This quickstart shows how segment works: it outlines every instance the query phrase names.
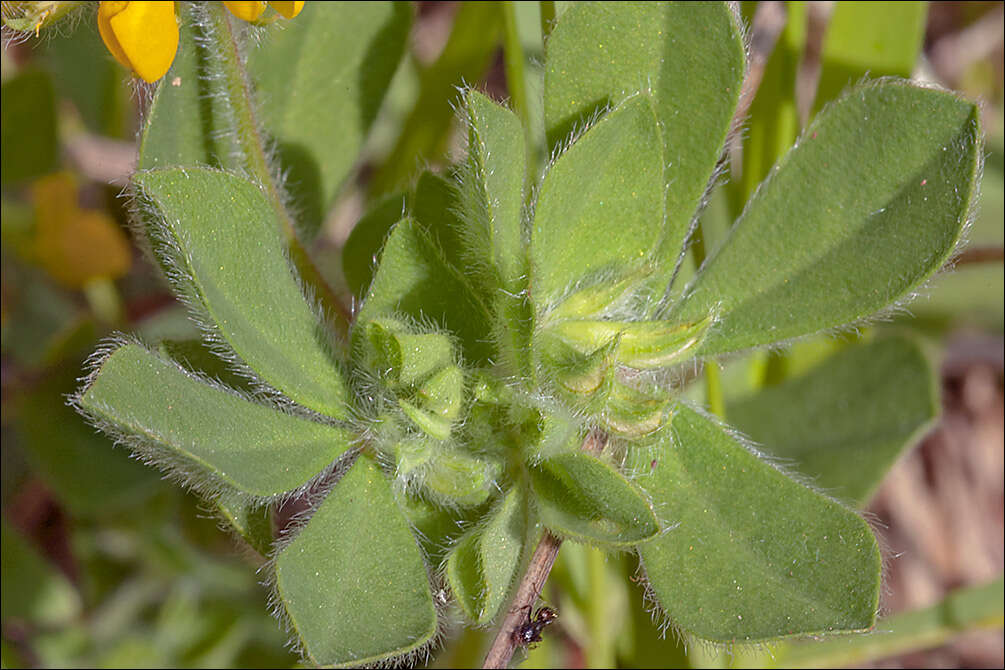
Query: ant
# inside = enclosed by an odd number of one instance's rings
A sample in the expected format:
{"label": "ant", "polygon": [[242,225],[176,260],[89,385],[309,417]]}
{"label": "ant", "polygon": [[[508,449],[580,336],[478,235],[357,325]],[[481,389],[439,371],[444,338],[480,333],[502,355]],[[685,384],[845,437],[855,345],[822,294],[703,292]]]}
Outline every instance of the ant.
{"label": "ant", "polygon": [[532,607],[527,605],[528,611],[527,621],[513,631],[513,638],[516,643],[520,645],[527,646],[542,641],[541,633],[545,626],[557,619],[558,614],[554,609],[544,606],[538,609],[535,615],[531,618]]}

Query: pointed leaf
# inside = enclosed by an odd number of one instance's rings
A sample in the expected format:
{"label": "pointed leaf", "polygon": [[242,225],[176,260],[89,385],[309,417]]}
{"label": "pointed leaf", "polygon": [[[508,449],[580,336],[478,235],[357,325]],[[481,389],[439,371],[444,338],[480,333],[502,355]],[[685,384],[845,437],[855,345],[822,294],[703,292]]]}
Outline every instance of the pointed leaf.
{"label": "pointed leaf", "polygon": [[301,405],[335,418],[345,418],[347,393],[342,374],[333,360],[327,333],[303,296],[283,250],[284,246],[272,209],[258,187],[235,175],[206,169],[156,169],[139,174],[133,178],[149,221],[148,229],[177,287],[201,315],[204,324],[240,358],[259,379]]}
{"label": "pointed leaf", "polygon": [[488,337],[488,313],[459,271],[446,263],[441,252],[417,223],[409,218],[394,226],[383,251],[380,264],[357,320],[359,325],[381,316],[407,315],[422,323],[432,321],[460,338],[468,360],[483,360],[491,356],[491,343]]}
{"label": "pointed leaf", "polygon": [[295,20],[277,22],[249,57],[249,70],[258,87],[263,124],[276,142],[277,155],[291,196],[308,230],[316,230],[356,161],[408,41],[412,10],[407,4],[391,2],[326,2],[306,4]]}
{"label": "pointed leaf", "polygon": [[488,515],[486,523],[465,535],[447,556],[446,575],[452,590],[466,615],[479,626],[494,620],[508,595],[521,560],[528,530],[526,495],[522,487],[513,487]]}
{"label": "pointed leaf", "polygon": [[651,495],[655,506],[675,528],[639,548],[651,588],[675,626],[704,639],[723,642],[759,640],[792,635],[866,629],[873,625],[879,596],[881,557],[874,537],[866,522],[852,511],[799,484],[761,460],[713,419],[681,404],[669,426],[652,437],[651,449],[637,448],[630,452],[631,462],[640,475],[634,480]]}
{"label": "pointed leaf", "polygon": [[558,455],[540,462],[529,469],[532,483],[542,521],[549,529],[575,540],[622,548],[651,539],[659,532],[660,526],[649,503],[640,489],[604,461],[582,452],[574,452]]}
{"label": "pointed leaf", "polygon": [[383,198],[372,207],[354,226],[342,249],[342,268],[349,288],[354,296],[363,297],[372,279],[381,249],[391,229],[404,215],[404,196],[400,194],[392,194]]}
{"label": "pointed leaf", "polygon": [[278,597],[309,661],[317,665],[367,665],[414,652],[430,642],[436,632],[437,620],[426,567],[416,541],[382,471],[364,455],[353,465],[291,542],[279,553],[275,565],[275,582]]}
{"label": "pointed leaf", "polygon": [[579,3],[563,12],[547,43],[547,69],[545,77],[545,120],[550,146],[554,146],[606,105],[616,105],[636,91],[650,90],[659,124],[664,165],[666,226],[659,255],[664,269],[659,278],[661,292],[680,256],[686,234],[720,158],[740,92],[745,69],[745,50],[738,19],[726,3],[621,3]]}
{"label": "pointed leaf", "polygon": [[918,346],[907,338],[892,337],[863,344],[857,344],[840,351],[806,373],[728,405],[727,412],[730,422],[776,456],[807,476],[814,484],[842,499],[864,505],[899,455],[929,429],[939,410],[934,374]]}
{"label": "pointed leaf", "polygon": [[975,198],[980,155],[980,131],[977,107],[950,94],[896,81],[885,81],[859,87],[818,115],[801,140],[758,191],[718,252],[708,259],[669,317],[690,322],[714,310],[721,316],[698,351],[703,354],[717,354],[772,343],[834,327],[865,317],[908,295],[944,264],[957,243]]}
{"label": "pointed leaf", "polygon": [[524,177],[526,166],[526,146],[520,120],[514,113],[475,91],[470,91],[466,98],[466,115],[468,123],[468,157],[459,186],[462,206],[463,237],[467,243],[466,253],[473,260],[490,263],[488,270],[493,283],[515,293],[521,291],[526,281],[526,261],[523,250],[522,214]]}
{"label": "pointed leaf", "polygon": [[273,533],[271,515],[268,506],[248,502],[237,496],[229,496],[225,495],[216,500],[217,510],[236,532],[248,542],[250,546],[262,556],[266,556],[270,553],[273,539]]}
{"label": "pointed leaf", "polygon": [[652,257],[663,235],[663,162],[659,132],[651,101],[646,95],[639,95],[629,99],[603,117],[554,162],[544,179],[536,205],[531,236],[531,291],[538,313],[543,311],[583,279],[600,274],[616,278],[633,271]]}
{"label": "pointed leaf", "polygon": [[123,344],[103,359],[75,402],[98,426],[114,435],[119,435],[139,454],[165,466],[184,478],[187,485],[209,494],[233,489],[247,496],[266,497],[279,495],[304,485],[352,446],[347,431],[307,420],[252,402],[235,392],[206,383],[174,363],[136,344]]}

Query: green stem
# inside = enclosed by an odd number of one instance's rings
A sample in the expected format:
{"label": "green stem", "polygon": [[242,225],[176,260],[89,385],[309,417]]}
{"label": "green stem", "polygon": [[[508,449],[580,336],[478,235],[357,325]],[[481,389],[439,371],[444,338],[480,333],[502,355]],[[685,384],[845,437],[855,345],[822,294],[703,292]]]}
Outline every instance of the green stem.
{"label": "green stem", "polygon": [[328,312],[339,316],[335,323],[345,335],[350,317],[349,312],[327,284],[297,236],[294,220],[284,202],[284,197],[270,163],[267,141],[257,115],[252,82],[246,68],[242,48],[241,26],[239,20],[226,11],[221,3],[207,3],[207,12],[210,22],[211,34],[217,37],[218,53],[223,74],[223,88],[231,110],[234,138],[240,153],[240,167],[260,183],[264,192],[281,224],[289,248],[291,259],[304,280]]}
{"label": "green stem", "polygon": [[[704,373],[706,385],[706,403],[710,412],[721,418],[725,418],[725,409],[720,372],[714,360],[706,360],[704,366]],[[696,268],[700,268],[706,257],[706,248],[700,221],[694,231],[691,246]]]}
{"label": "green stem", "polygon": [[589,591],[591,595],[588,612],[589,642],[586,648],[586,667],[591,668],[615,668],[615,658],[612,635],[613,631],[608,594],[607,558],[604,552],[594,547],[587,547],[586,552],[589,581]]}
{"label": "green stem", "polygon": [[546,1],[542,0],[540,3],[540,19],[542,38],[546,41],[554,25],[556,17],[555,1]]}
{"label": "green stem", "polygon": [[505,72],[509,94],[514,111],[518,114],[526,129],[530,124],[527,96],[525,65],[525,57],[517,26],[515,3],[510,0],[505,0],[499,4],[504,24],[504,33],[503,37]]}

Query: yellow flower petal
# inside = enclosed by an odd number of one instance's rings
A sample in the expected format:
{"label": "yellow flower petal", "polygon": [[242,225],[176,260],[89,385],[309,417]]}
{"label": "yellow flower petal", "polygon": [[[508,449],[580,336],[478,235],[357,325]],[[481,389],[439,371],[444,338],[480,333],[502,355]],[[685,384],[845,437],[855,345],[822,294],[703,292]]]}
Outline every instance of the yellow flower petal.
{"label": "yellow flower petal", "polygon": [[108,49],[119,62],[132,70],[144,80],[151,83],[163,77],[171,66],[178,47],[179,33],[173,2],[110,1],[105,0],[100,3],[98,15],[99,32]]}
{"label": "yellow flower petal", "polygon": [[276,11],[287,19],[291,19],[297,16],[301,11],[305,3],[303,0],[291,1],[274,1],[270,0],[269,3]]}
{"label": "yellow flower petal", "polygon": [[80,288],[96,278],[118,278],[129,270],[131,259],[129,242],[119,226],[104,212],[93,210],[80,210],[77,201],[77,187],[72,175],[63,173],[42,178],[35,183],[32,190],[36,216],[35,255],[38,261],[55,280],[70,288]]}
{"label": "yellow flower petal", "polygon": [[245,21],[252,22],[257,20],[266,9],[266,2],[262,1],[234,0],[224,0],[224,4],[229,11],[236,17]]}

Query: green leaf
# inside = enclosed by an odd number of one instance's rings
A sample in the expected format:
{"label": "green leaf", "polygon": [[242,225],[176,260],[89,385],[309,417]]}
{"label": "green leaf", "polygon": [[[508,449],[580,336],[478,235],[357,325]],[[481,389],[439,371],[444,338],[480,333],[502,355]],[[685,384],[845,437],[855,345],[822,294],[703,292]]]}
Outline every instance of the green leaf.
{"label": "green leaf", "polygon": [[11,619],[18,619],[36,626],[59,626],[68,624],[81,612],[81,596],[67,578],[11,526],[4,519],[0,525],[2,562],[2,578],[0,582],[0,598],[5,625]]}
{"label": "green leaf", "polygon": [[72,515],[83,518],[91,518],[115,512],[130,511],[154,494],[165,491],[166,486],[158,481],[158,474],[130,457],[124,450],[113,449],[108,439],[96,433],[65,401],[66,395],[76,390],[79,367],[59,369],[20,399],[13,414],[17,419],[19,442],[34,472],[42,479],[47,487]]}
{"label": "green leaf", "polygon": [[404,215],[405,207],[404,195],[398,194],[391,194],[378,201],[353,227],[343,247],[342,254],[342,267],[348,287],[354,296],[362,297],[370,285],[381,249],[391,229]]}
{"label": "green leaf", "polygon": [[234,168],[238,167],[233,158],[237,150],[232,131],[232,115],[225,97],[214,93],[220,75],[214,63],[214,56],[206,44],[205,23],[200,16],[201,9],[192,3],[180,5],[179,46],[170,70],[159,82],[145,119],[140,139],[138,170],[162,167],[203,165]]}
{"label": "green leaf", "polygon": [[799,484],[761,460],[726,429],[696,410],[680,405],[671,423],[651,440],[649,449],[636,447],[629,456],[632,467],[640,473],[634,480],[652,496],[654,506],[676,527],[639,548],[649,583],[661,606],[676,627],[705,639],[719,642],[752,641],[793,635],[867,629],[873,624],[879,597],[881,556],[868,524],[852,511]]}
{"label": "green leaf", "polygon": [[249,70],[258,87],[263,124],[276,143],[276,156],[286,177],[286,186],[296,208],[302,215],[301,224],[315,232],[356,161],[408,41],[412,10],[408,4],[392,2],[326,2],[306,4],[295,20],[277,22],[249,57]]}
{"label": "green leaf", "polygon": [[[927,14],[927,3],[918,1],[887,3],[837,3],[831,15],[822,44],[820,77],[814,102],[814,112],[818,111],[827,103],[836,98],[847,88],[867,76],[875,78],[885,76],[912,77],[924,39]],[[889,26],[897,26],[897,30],[890,30]]]}
{"label": "green leaf", "polygon": [[690,322],[714,311],[721,316],[699,349],[699,354],[719,354],[798,337],[861,319],[907,296],[944,264],[958,242],[975,197],[981,134],[976,106],[951,94],[896,81],[884,81],[859,87],[821,113],[752,199],[724,244],[707,260],[669,317]]}
{"label": "green leaf", "polygon": [[447,262],[457,268],[464,268],[466,255],[462,233],[465,225],[460,217],[461,203],[460,194],[455,181],[447,179],[429,171],[425,171],[419,176],[410,205],[411,214],[418,224],[423,227],[435,244],[442,250]]}
{"label": "green leaf", "polygon": [[650,504],[641,490],[604,461],[582,452],[571,452],[557,455],[542,461],[529,469],[532,484],[543,524],[558,534],[579,541],[599,544],[614,548],[624,548],[651,539],[659,533],[660,525]]}
{"label": "green leaf", "polygon": [[338,419],[347,416],[347,392],[342,374],[332,356],[329,336],[305,299],[283,251],[284,245],[275,215],[263,193],[254,184],[234,175],[203,168],[151,170],[134,176],[149,230],[168,274],[212,334],[228,346],[239,358],[259,379],[305,407]]}
{"label": "green leaf", "polygon": [[[490,358],[492,350],[488,325],[488,312],[461,273],[444,261],[442,252],[432,241],[426,232],[413,219],[404,219],[395,226],[386,242],[378,269],[357,319],[357,324],[363,324],[382,316],[408,316],[420,323],[433,322],[460,338],[468,361],[479,361]],[[362,332],[357,325],[356,332]]]}
{"label": "green leaf", "polygon": [[493,621],[506,600],[521,562],[528,531],[528,511],[525,491],[520,487],[512,487],[510,491],[489,513],[484,524],[467,533],[449,553],[446,562],[446,575],[451,588],[467,617],[480,626]]}
{"label": "green leaf", "polygon": [[354,464],[323,502],[304,527],[278,555],[275,565],[276,592],[308,659],[316,665],[359,665],[372,664],[418,651],[433,639],[438,625],[425,564],[416,541],[384,475],[365,455]]}
{"label": "green leaf", "polygon": [[463,233],[467,254],[472,261],[491,264],[487,269],[492,283],[514,293],[521,290],[526,281],[526,259],[524,255],[522,226],[523,188],[526,163],[526,147],[520,119],[509,110],[495,103],[480,93],[469,91],[466,98],[465,112],[468,123],[468,158],[460,181]]}
{"label": "green leaf", "polygon": [[303,486],[351,447],[351,436],[344,430],[293,416],[278,409],[258,404],[224,388],[212,386],[174,363],[135,344],[123,344],[102,360],[74,403],[106,432],[121,435],[133,450],[184,478],[187,485],[209,494],[235,490],[247,496],[262,497],[276,496]]}
{"label": "green leaf", "polygon": [[526,297],[528,261],[524,247],[523,197],[527,160],[523,126],[516,114],[474,91],[469,91],[466,100],[466,116],[468,123],[468,156],[459,179],[461,237],[465,243],[464,254],[466,272],[483,273],[481,284],[487,292],[485,298],[496,315],[496,335],[505,365],[512,373],[528,370],[531,314]]}
{"label": "green leaf", "polygon": [[634,271],[651,259],[663,236],[663,160],[659,133],[651,99],[643,94],[629,99],[603,117],[556,160],[545,176],[536,204],[531,236],[531,291],[538,313],[543,312],[577,284],[587,279],[617,279]]}
{"label": "green leaf", "polygon": [[272,546],[273,536],[272,519],[269,507],[258,504],[254,501],[250,502],[238,495],[223,494],[215,502],[218,512],[229,525],[256,551],[263,556],[269,555]]}
{"label": "green leaf", "polygon": [[545,120],[550,146],[558,145],[576,126],[580,126],[606,105],[616,105],[635,92],[648,90],[653,99],[663,147],[666,222],[659,257],[665,268],[658,278],[661,293],[678,261],[689,228],[722,153],[745,73],[745,49],[737,17],[726,3],[619,3],[580,3],[563,12],[548,41],[545,86]]}
{"label": "green leaf", "polygon": [[856,344],[835,354],[808,372],[726,406],[729,421],[775,456],[809,478],[813,484],[841,499],[863,506],[900,454],[930,428],[939,411],[934,374],[918,346],[906,338],[890,337],[868,343]]}
{"label": "green leaf", "polygon": [[49,75],[41,70],[26,69],[14,77],[3,82],[0,121],[0,160],[3,166],[2,179],[4,185],[41,176],[54,170],[58,156],[57,121],[53,86]]}

